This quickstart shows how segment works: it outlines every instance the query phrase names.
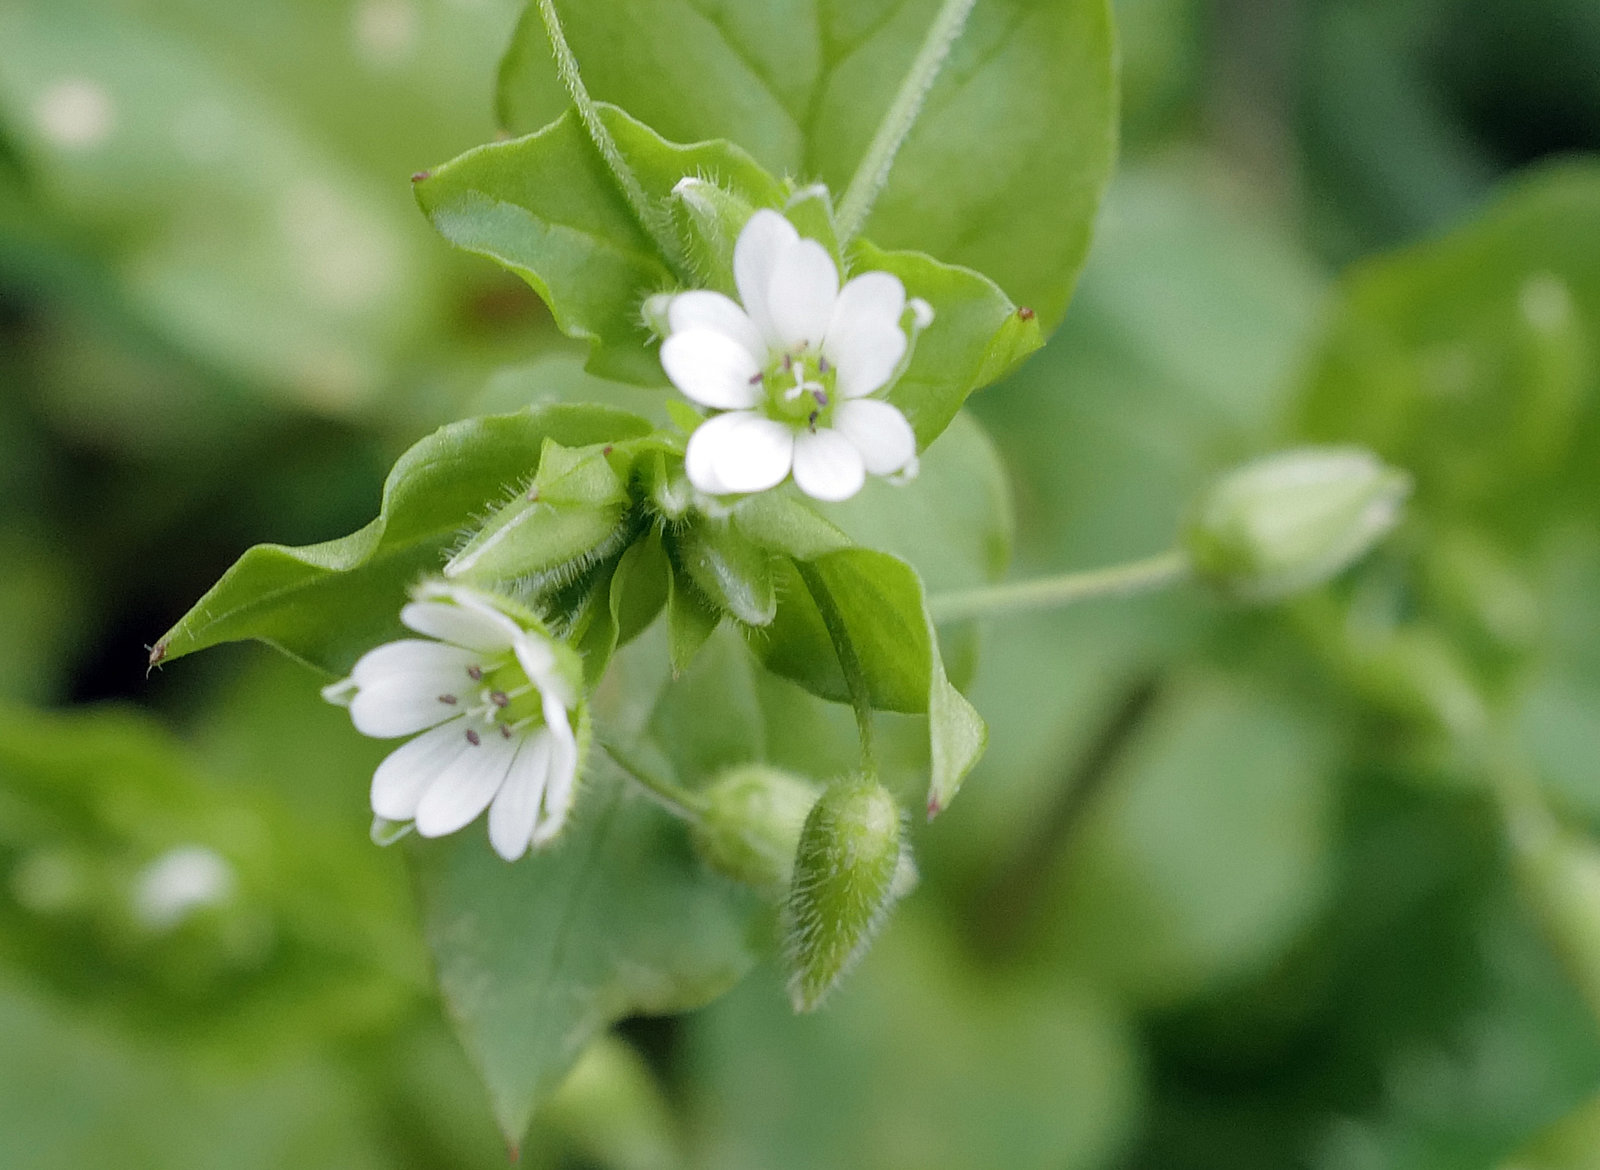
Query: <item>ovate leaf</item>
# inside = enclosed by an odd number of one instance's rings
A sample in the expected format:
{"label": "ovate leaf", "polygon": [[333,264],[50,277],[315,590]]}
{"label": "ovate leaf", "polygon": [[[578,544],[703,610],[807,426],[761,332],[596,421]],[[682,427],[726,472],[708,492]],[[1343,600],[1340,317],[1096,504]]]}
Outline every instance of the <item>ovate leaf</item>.
{"label": "ovate leaf", "polygon": [[439,571],[446,550],[513,487],[527,482],[547,438],[570,447],[649,434],[648,422],[611,408],[553,405],[517,413],[453,423],[421,441],[400,457],[385,484],[378,518],[350,536],[310,546],[258,545],[247,552],[158,643],[152,660],[169,660],[227,641],[257,639],[332,675],[343,672],[368,648],[400,632],[398,616],[407,588],[425,573]]}
{"label": "ovate leaf", "polygon": [[[1032,307],[1047,331],[1059,322],[1086,250],[1092,221],[1114,156],[1116,107],[1113,31],[1106,0],[984,0],[972,13],[900,154],[863,233],[885,247],[920,251],[985,272],[1018,303]],[[866,0],[830,5],[816,0],[752,0],[712,6],[687,0],[612,0],[605,4],[556,0],[566,34],[594,97],[616,104],[676,141],[726,138],[748,151],[771,172],[828,184],[837,197],[845,190],[934,19],[939,0]],[[560,115],[567,105],[537,9],[530,5],[501,69],[501,119],[516,133],[536,129]]]}
{"label": "ovate leaf", "polygon": [[635,1013],[669,1013],[697,1008],[732,987],[753,962],[753,920],[761,911],[758,897],[708,873],[691,852],[682,828],[608,774],[584,793],[576,822],[557,848],[507,866],[472,832],[418,847],[413,854],[422,901],[425,933],[435,954],[441,989],[459,1035],[486,1082],[497,1119],[513,1147],[521,1140],[537,1104],[553,1091],[589,1041],[618,1018]]}
{"label": "ovate leaf", "polygon": [[[624,381],[660,384],[666,382],[640,315],[644,297],[677,284],[680,277],[635,216],[574,113],[557,113],[553,122],[525,138],[478,147],[415,182],[416,199],[437,230],[454,245],[494,260],[526,280],[548,305],[561,331],[591,344],[590,372]],[[674,145],[618,109],[602,109],[601,115],[650,198],[664,200],[684,176],[712,176],[756,206],[781,203],[781,187],[737,148],[725,142],[702,142],[688,146]]]}

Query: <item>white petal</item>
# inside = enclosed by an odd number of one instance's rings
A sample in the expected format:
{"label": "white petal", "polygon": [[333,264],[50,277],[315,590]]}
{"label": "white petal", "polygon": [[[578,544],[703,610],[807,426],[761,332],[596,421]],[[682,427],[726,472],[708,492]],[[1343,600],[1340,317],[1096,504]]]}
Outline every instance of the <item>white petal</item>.
{"label": "white petal", "polygon": [[461,647],[440,642],[420,639],[403,639],[381,645],[362,656],[353,667],[350,680],[357,690],[401,676],[425,676],[448,688],[462,678],[467,667],[481,661],[482,656]]}
{"label": "white petal", "polygon": [[875,475],[888,475],[902,470],[916,458],[916,442],[914,432],[902,412],[890,404],[876,399],[857,399],[840,403],[834,411],[832,426],[853,444],[861,454],[867,471]]}
{"label": "white petal", "polygon": [[805,432],[796,436],[794,446],[794,475],[797,486],[810,497],[825,501],[841,501],[854,496],[864,484],[865,470],[862,454],[843,434],[831,429],[822,429],[814,433]]}
{"label": "white petal", "polygon": [[520,743],[520,737],[505,738],[492,727],[477,730],[481,742],[463,752],[428,786],[418,805],[415,816],[417,832],[424,837],[437,837],[459,830],[480,815],[498,792],[510,768]]}
{"label": "white petal", "polygon": [[729,297],[711,290],[694,290],[673,296],[668,309],[669,326],[672,334],[697,329],[707,329],[725,335],[745,349],[761,364],[765,364],[768,349],[766,341],[745,311]]}
{"label": "white petal", "polygon": [[509,618],[483,607],[470,607],[442,601],[423,601],[408,604],[401,611],[401,621],[411,629],[437,639],[484,654],[495,654],[509,650],[518,628]]}
{"label": "white petal", "polygon": [[552,696],[565,705],[575,702],[576,696],[572,694],[570,684],[558,671],[556,655],[552,646],[544,636],[534,632],[528,632],[520,636],[515,647],[516,656],[525,673],[547,700]]}
{"label": "white petal", "polygon": [[838,371],[837,390],[844,399],[869,395],[886,384],[906,351],[907,339],[899,324],[905,305],[905,290],[899,279],[885,272],[870,272],[850,280],[841,291],[829,325],[823,353]]}
{"label": "white petal", "polygon": [[460,715],[460,683],[468,682],[464,668],[447,674],[430,671],[382,674],[369,683],[361,686],[349,706],[352,723],[360,733],[376,738],[388,738],[414,734]]}
{"label": "white petal", "polygon": [[555,837],[564,826],[571,809],[575,789],[578,754],[576,739],[564,711],[553,711],[547,701],[545,710],[552,746],[548,782],[546,786],[541,814],[532,835],[532,844],[537,847]]}
{"label": "white petal", "polygon": [[800,239],[780,251],[770,279],[768,302],[773,327],[784,349],[797,349],[806,345],[820,347],[828,331],[839,293],[838,270],[826,249],[814,240]]}
{"label": "white petal", "polygon": [[785,217],[769,208],[755,212],[747,222],[735,244],[733,263],[736,286],[745,311],[760,334],[772,345],[779,341],[771,320],[768,297],[772,273],[780,251],[798,239],[798,233]]}
{"label": "white petal", "polygon": [[718,409],[738,409],[753,406],[762,399],[763,392],[758,379],[761,368],[752,352],[725,334],[705,327],[674,333],[663,342],[660,355],[662,366],[668,377],[681,392],[696,403]]}
{"label": "white petal", "polygon": [[490,844],[504,860],[513,861],[521,857],[529,846],[545,792],[551,757],[551,736],[542,730],[525,738],[504,782],[490,807],[488,830]]}
{"label": "white petal", "polygon": [[429,784],[452,764],[458,756],[472,747],[463,734],[464,728],[460,722],[452,722],[425,732],[390,753],[379,765],[372,779],[371,800],[373,814],[388,821],[404,822],[412,820],[422,796]]}
{"label": "white petal", "polygon": [[740,411],[717,416],[701,424],[690,437],[686,453],[686,470],[692,483],[701,490],[713,494],[742,493],[763,491],[780,483],[789,472],[794,448],[794,433],[782,424],[752,412]]}

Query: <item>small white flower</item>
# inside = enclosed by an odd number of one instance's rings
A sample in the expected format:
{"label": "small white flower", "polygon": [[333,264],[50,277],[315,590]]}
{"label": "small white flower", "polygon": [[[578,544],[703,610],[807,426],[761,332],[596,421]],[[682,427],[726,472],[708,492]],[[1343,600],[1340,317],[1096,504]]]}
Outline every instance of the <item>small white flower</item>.
{"label": "small white flower", "polygon": [[577,701],[576,668],[570,649],[507,615],[484,596],[459,586],[427,585],[401,611],[401,622],[428,638],[400,640],[377,647],[358,660],[348,678],[323,689],[327,700],[348,706],[356,730],[378,739],[416,735],[381,762],[371,784],[375,839],[395,840],[395,826],[409,822],[422,837],[437,837],[462,829],[489,808],[489,839],[496,852],[510,862],[552,839],[563,828],[574,798],[579,752],[572,714]]}
{"label": "small white flower", "polygon": [[909,308],[918,329],[931,318],[931,309],[919,299],[908,305],[900,279],[881,270],[856,276],[841,288],[834,260],[819,242],[803,238],[782,214],[762,209],[751,217],[734,246],[734,277],[742,305],[715,291],[695,290],[672,296],[665,310],[669,334],[660,350],[663,367],[671,381],[692,401],[719,412],[694,430],[686,451],[686,472],[696,488],[711,494],[760,492],[778,485],[792,472],[799,489],[820,500],[841,501],[858,493],[866,476],[915,473],[916,437],[901,410],[872,396],[892,382],[909,347],[902,319]]}

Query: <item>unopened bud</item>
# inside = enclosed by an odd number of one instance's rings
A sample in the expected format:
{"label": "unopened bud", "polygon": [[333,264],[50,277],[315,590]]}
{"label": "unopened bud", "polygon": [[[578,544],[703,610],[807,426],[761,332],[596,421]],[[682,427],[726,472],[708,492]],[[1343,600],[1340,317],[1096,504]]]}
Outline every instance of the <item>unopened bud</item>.
{"label": "unopened bud", "polygon": [[692,833],[695,845],[706,862],[722,874],[765,891],[780,892],[790,882],[802,826],[819,793],[816,784],[764,765],[750,764],[726,772],[703,790],[704,810]]}
{"label": "unopened bud", "polygon": [[671,199],[677,213],[675,217],[684,241],[686,254],[700,277],[699,284],[730,294],[734,293],[732,277],[734,248],[739,234],[755,210],[750,204],[713,182],[694,177],[685,177],[673,188]]}
{"label": "unopened bud", "polygon": [[901,813],[890,794],[877,782],[857,777],[835,782],[814,805],[801,832],[786,911],[786,951],[791,971],[789,993],[796,1012],[813,1010],[867,949],[899,893],[909,887],[914,868],[901,869],[901,859],[909,853],[904,843]]}
{"label": "unopened bud", "polygon": [[1387,466],[1370,452],[1356,448],[1305,448],[1264,457],[1229,473],[1204,495],[1184,537],[1196,576],[1233,599],[1257,602],[1271,601],[1325,582],[1360,558],[1396,525],[1411,485],[1407,474]]}

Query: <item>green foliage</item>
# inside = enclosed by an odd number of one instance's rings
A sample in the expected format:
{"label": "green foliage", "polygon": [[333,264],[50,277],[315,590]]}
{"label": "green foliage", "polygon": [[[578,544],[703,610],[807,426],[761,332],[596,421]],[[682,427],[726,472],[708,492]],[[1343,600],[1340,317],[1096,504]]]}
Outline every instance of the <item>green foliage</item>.
{"label": "green foliage", "polygon": [[537,465],[538,451],[547,438],[572,447],[647,434],[648,424],[623,412],[592,406],[553,406],[453,424],[420,442],[399,460],[385,483],[379,516],[358,533],[302,549],[266,544],[250,550],[157,644],[152,661],[170,660],[222,642],[251,638],[263,641],[329,674],[343,673],[366,649],[399,634],[398,613],[407,589],[421,577],[443,567],[444,553],[491,507],[526,481]]}
{"label": "green foliage", "polygon": [[[898,159],[863,233],[884,248],[914,250],[988,274],[1016,303],[1033,308],[1047,332],[1058,325],[1087,247],[1091,225],[1114,155],[1116,107],[1112,28],[1104,0],[1006,0],[976,6]],[[934,0],[896,6],[885,0],[839,7],[813,3],[749,3],[708,10],[677,0],[632,0],[605,5],[555,4],[592,96],[620,107],[674,141],[727,138],[769,170],[844,192],[934,17]],[[555,119],[567,105],[538,13],[530,4],[501,68],[500,114],[508,129],[525,134]]]}

